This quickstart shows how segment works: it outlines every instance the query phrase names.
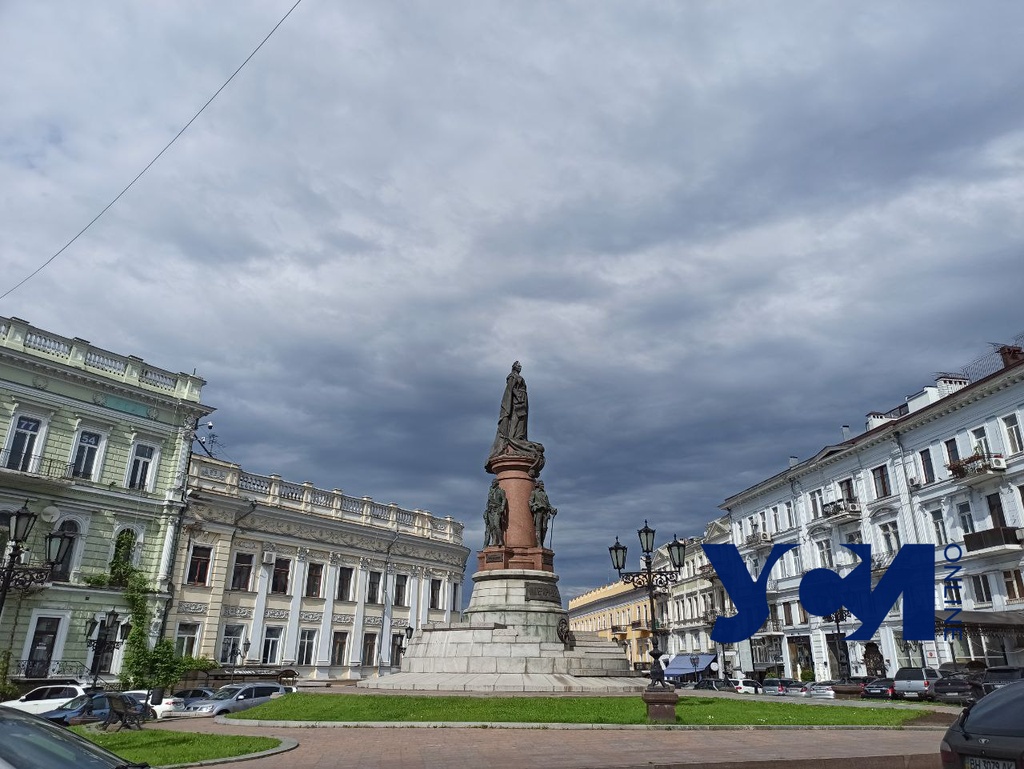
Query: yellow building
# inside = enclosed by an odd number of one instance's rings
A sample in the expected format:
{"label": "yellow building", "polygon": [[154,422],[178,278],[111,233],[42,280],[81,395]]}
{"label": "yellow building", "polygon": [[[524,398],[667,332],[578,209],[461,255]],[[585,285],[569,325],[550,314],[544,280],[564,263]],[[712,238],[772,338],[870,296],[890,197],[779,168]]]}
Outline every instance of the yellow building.
{"label": "yellow building", "polygon": [[634,669],[647,669],[650,665],[649,651],[651,647],[651,621],[647,591],[621,582],[616,582],[592,590],[569,601],[569,614],[570,628],[574,631],[596,632],[600,637],[614,641],[624,648],[626,655]]}

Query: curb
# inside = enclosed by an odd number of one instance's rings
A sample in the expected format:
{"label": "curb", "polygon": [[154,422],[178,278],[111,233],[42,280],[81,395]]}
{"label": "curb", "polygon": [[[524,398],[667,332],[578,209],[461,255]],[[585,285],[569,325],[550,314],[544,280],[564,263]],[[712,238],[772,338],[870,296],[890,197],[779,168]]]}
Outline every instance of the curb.
{"label": "curb", "polygon": [[294,750],[299,746],[299,742],[292,738],[273,735],[266,736],[281,740],[280,746],[263,751],[236,756],[213,759],[190,763],[166,765],[161,765],[160,769],[182,769],[186,767],[200,767],[254,760]]}

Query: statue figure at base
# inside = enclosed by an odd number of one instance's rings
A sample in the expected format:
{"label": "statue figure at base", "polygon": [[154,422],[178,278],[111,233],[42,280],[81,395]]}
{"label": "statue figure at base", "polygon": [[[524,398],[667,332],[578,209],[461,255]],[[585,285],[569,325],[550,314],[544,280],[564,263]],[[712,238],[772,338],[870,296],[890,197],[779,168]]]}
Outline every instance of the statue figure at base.
{"label": "statue figure at base", "polygon": [[533,477],[537,477],[544,466],[544,448],[542,444],[530,441],[527,436],[528,414],[528,398],[526,384],[521,374],[521,364],[516,360],[506,380],[506,386],[501,403],[496,434],[485,468],[489,467],[490,460],[503,455],[512,454],[531,457],[534,461],[530,472]]}
{"label": "statue figure at base", "polygon": [[529,501],[529,506],[533,517],[537,547],[544,547],[544,542],[547,536],[550,521],[557,513],[557,509],[552,507],[542,481],[537,480]]}
{"label": "statue figure at base", "polygon": [[503,547],[505,543],[504,531],[507,526],[507,500],[505,492],[499,485],[497,479],[492,481],[483,518],[485,527],[484,540],[484,547],[496,546]]}

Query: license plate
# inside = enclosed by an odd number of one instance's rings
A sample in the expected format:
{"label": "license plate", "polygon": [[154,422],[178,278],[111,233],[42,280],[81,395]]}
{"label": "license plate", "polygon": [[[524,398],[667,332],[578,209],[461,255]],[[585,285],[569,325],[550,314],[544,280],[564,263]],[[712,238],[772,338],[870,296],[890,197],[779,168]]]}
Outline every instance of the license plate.
{"label": "license plate", "polygon": [[997,759],[993,759],[971,756],[964,756],[964,769],[1016,769],[1016,762],[1011,760]]}

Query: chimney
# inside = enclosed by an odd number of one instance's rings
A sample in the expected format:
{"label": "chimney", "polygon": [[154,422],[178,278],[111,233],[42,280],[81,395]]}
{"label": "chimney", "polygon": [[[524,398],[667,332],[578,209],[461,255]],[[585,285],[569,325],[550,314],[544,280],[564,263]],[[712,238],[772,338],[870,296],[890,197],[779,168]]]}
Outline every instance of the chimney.
{"label": "chimney", "polygon": [[1024,361],[1024,351],[1020,346],[1012,345],[1003,345],[998,350],[1004,368],[1009,368],[1023,361]]}
{"label": "chimney", "polygon": [[851,438],[851,431],[849,425],[842,425],[841,427],[843,440],[846,441]]}
{"label": "chimney", "polygon": [[790,455],[789,460],[789,467],[793,467],[797,465],[799,461],[797,456]]}

